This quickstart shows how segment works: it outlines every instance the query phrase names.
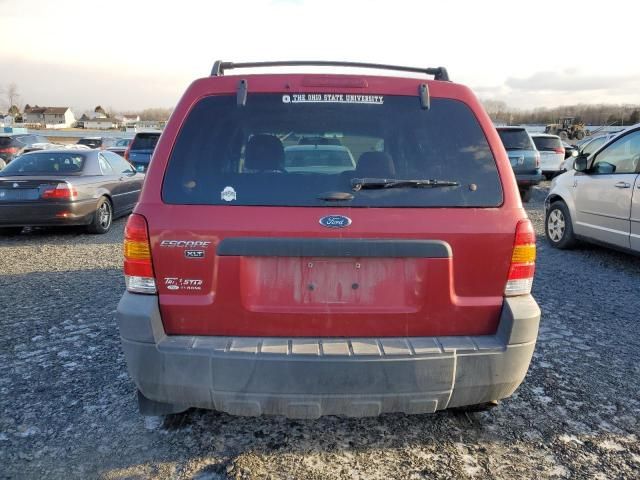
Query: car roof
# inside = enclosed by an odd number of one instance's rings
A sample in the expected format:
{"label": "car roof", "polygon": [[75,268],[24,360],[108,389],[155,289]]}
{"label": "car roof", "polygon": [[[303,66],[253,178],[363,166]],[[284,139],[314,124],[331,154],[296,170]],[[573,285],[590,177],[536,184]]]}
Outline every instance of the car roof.
{"label": "car roof", "polygon": [[57,154],[61,154],[78,153],[84,155],[93,155],[97,154],[100,150],[90,149],[75,149],[59,148],[54,149],[40,149],[25,153],[22,155],[30,155],[40,153],[45,153],[50,154],[52,153]]}
{"label": "car roof", "polygon": [[557,135],[548,134],[544,133],[531,133],[531,136],[534,137],[556,138],[559,139],[561,138]]}

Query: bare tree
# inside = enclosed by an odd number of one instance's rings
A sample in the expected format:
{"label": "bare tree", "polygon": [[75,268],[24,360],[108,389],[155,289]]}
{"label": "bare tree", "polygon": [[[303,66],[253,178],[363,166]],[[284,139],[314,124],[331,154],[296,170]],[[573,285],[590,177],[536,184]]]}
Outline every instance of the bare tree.
{"label": "bare tree", "polygon": [[6,101],[6,108],[9,109],[13,106],[17,106],[20,96],[18,92],[18,88],[17,84],[13,83],[8,84],[6,88],[1,91]]}

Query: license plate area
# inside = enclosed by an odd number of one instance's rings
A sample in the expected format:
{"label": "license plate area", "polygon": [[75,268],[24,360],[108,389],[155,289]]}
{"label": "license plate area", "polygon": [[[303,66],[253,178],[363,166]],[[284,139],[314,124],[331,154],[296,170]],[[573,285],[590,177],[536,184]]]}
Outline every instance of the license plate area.
{"label": "license plate area", "polygon": [[20,188],[12,189],[0,188],[0,202],[5,201],[16,201],[31,200],[35,200],[39,199],[39,189],[30,189]]}
{"label": "license plate area", "polygon": [[290,311],[305,312],[324,311],[328,308],[346,311],[387,312],[414,312],[421,306],[425,259],[391,258],[263,257],[242,257],[241,262],[241,288],[242,302],[245,308],[252,311]]}

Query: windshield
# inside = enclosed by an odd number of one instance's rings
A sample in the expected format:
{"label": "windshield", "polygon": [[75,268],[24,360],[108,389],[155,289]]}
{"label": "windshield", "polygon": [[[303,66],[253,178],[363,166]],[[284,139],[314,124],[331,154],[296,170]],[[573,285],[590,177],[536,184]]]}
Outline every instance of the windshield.
{"label": "windshield", "polygon": [[81,173],[85,160],[85,156],[74,151],[67,153],[54,153],[42,152],[26,154],[15,159],[7,165],[4,169],[0,171],[0,176],[31,175],[71,175]]}
{"label": "windshield", "polygon": [[159,138],[160,134],[151,133],[147,134],[143,133],[140,133],[135,136],[131,146],[131,150],[154,150],[155,147]]}
{"label": "windshield", "polygon": [[[246,105],[239,108],[235,96],[214,96],[203,99],[190,112],[173,147],[161,193],[166,203],[181,204],[303,206],[326,206],[326,192],[350,193],[343,205],[355,207],[496,206],[502,204],[502,192],[496,164],[484,134],[471,110],[464,103],[453,100],[433,98],[430,109],[422,109],[416,97],[342,94],[324,97],[337,100],[315,103],[316,95],[249,94]],[[456,184],[439,188],[420,188],[404,183],[392,188],[363,188],[353,191],[353,178],[368,179],[443,179]]]}
{"label": "windshield", "polygon": [[498,129],[498,132],[501,139],[506,150],[532,150],[535,148],[532,144],[531,139],[525,129]]}
{"label": "windshield", "polygon": [[600,146],[604,144],[607,138],[607,137],[602,136],[604,137],[599,137],[594,139],[583,147],[581,152],[588,155],[596,151]]}

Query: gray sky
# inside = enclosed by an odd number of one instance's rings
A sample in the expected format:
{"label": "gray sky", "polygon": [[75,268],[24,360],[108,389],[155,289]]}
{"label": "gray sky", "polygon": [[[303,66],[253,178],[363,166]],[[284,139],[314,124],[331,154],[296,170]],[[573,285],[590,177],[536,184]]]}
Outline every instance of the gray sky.
{"label": "gray sky", "polygon": [[208,74],[215,59],[242,61],[277,59],[312,59],[364,61],[422,66],[446,66],[453,80],[471,86],[479,97],[501,100],[521,108],[577,103],[640,103],[640,62],[632,51],[637,42],[637,22],[640,6],[637,2],[611,3],[600,1],[565,2],[541,0],[526,2],[485,0],[475,1],[450,0],[446,2],[297,0],[189,1],[111,0],[104,2],[80,0],[0,0],[0,87],[14,81],[18,85],[22,103],[71,106],[78,112],[98,104],[120,110],[173,106],[191,80]]}

